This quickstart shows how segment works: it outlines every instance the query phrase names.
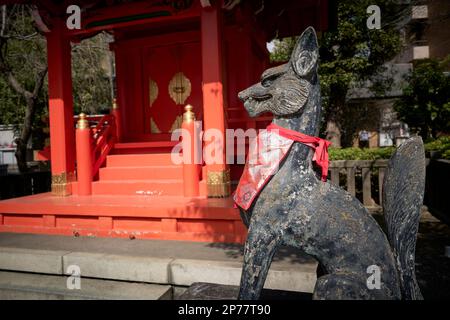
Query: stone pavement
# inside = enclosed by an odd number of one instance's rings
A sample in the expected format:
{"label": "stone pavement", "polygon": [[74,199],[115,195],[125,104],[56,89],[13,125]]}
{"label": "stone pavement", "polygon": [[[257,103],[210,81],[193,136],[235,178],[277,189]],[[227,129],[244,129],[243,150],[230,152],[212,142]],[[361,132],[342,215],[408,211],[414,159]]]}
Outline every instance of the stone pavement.
{"label": "stone pavement", "polygon": [[[163,285],[178,287],[186,287],[196,282],[207,282],[235,286],[239,284],[242,264],[242,246],[237,244],[209,243],[153,240],[139,240],[104,238],[74,237],[5,233],[0,233],[0,270],[64,276],[71,265],[80,266],[82,276],[91,279],[102,279]],[[313,259],[290,248],[285,247],[280,249],[273,262],[266,283],[266,288],[303,292],[312,292],[316,278],[316,263]],[[11,274],[4,275],[0,274],[0,292],[2,287],[2,276],[11,279]],[[65,283],[65,277],[61,277],[60,283]],[[23,286],[26,280],[20,280]],[[53,280],[49,279],[51,285]]]}
{"label": "stone pavement", "polygon": [[[450,299],[450,258],[445,256],[445,247],[450,245],[450,227],[433,216],[427,211],[426,207],[423,207],[419,228],[417,239],[416,252],[416,276],[422,293],[425,300],[446,299]],[[377,214],[373,216],[380,224],[384,228],[383,218],[382,214]]]}
{"label": "stone pavement", "polygon": [[143,283],[135,283],[119,281],[92,279],[83,278],[80,282],[80,286],[78,290],[67,286],[68,281],[73,284],[72,280],[62,276],[27,273],[0,271],[0,300],[26,300],[30,299],[35,300],[114,300],[118,299],[145,300],[167,300],[172,299],[174,293],[170,285],[159,285]]}
{"label": "stone pavement", "polygon": [[[157,287],[145,289],[157,293],[154,297],[149,293],[147,298],[168,298],[167,287],[175,288],[175,296],[184,293],[182,289],[196,282],[204,282],[238,286],[240,280],[242,256],[242,246],[237,244],[210,243],[170,241],[53,236],[24,234],[0,233],[0,271],[0,290],[13,277],[23,285],[27,280],[31,272],[42,278],[41,274],[58,275],[62,278],[69,265],[78,265],[81,269],[81,275],[94,281],[98,279],[107,279],[111,281],[109,286],[116,289],[107,290],[110,298],[116,297],[114,290],[131,292],[124,298],[133,298],[134,287],[127,289],[119,285],[124,283],[137,284],[146,284]],[[416,268],[418,281],[425,299],[450,299],[450,258],[445,256],[445,246],[450,246],[450,227],[424,211],[419,228],[416,255]],[[290,248],[282,247],[274,258],[265,287],[271,289],[280,289],[306,293],[312,293],[316,278],[315,274],[316,264],[310,257]],[[86,291],[84,298],[98,297],[97,293]],[[53,285],[55,280],[51,277],[42,279]],[[373,216],[383,225],[381,215]],[[42,290],[33,286],[32,290]],[[9,274],[13,271],[22,274]]]}
{"label": "stone pavement", "polygon": [[424,299],[432,300],[437,299],[450,299],[450,258],[445,256],[445,247],[450,245],[450,227],[446,224],[435,218],[429,214],[423,214],[420,223],[416,251],[416,274]]}

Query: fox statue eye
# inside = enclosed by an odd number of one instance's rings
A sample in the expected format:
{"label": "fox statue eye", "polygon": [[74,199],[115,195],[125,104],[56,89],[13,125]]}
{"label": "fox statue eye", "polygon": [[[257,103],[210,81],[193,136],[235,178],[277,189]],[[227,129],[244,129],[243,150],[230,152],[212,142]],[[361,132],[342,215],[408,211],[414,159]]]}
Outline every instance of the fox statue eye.
{"label": "fox statue eye", "polygon": [[275,79],[279,76],[277,75],[271,75],[266,77],[261,80],[261,85],[264,87],[270,87]]}
{"label": "fox statue eye", "polygon": [[264,87],[270,87],[273,81],[271,80],[273,79],[267,78],[265,80],[264,78],[261,82],[261,85]]}

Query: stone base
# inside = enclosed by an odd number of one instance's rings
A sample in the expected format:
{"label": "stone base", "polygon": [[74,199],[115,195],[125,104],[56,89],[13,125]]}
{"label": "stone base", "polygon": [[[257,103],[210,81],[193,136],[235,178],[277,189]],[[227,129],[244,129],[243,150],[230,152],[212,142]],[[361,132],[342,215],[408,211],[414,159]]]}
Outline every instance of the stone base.
{"label": "stone base", "polygon": [[[178,298],[181,300],[236,300],[238,296],[239,290],[238,286],[215,284],[211,283],[195,282]],[[261,296],[261,300],[312,300],[312,294],[308,293],[289,291],[267,289],[263,289]]]}
{"label": "stone base", "polygon": [[48,275],[31,273],[0,271],[0,300],[172,300],[173,295],[171,286],[167,285],[162,285],[121,281],[116,281],[100,279],[80,278],[79,282],[80,286],[78,290],[76,287],[69,288],[68,283],[74,285],[77,283],[65,276]]}

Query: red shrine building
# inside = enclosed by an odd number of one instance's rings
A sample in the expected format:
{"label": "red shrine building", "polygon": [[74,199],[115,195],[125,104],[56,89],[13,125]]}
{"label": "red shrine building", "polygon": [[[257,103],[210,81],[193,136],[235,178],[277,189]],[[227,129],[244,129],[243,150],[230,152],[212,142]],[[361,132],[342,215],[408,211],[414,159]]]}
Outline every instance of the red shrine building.
{"label": "red shrine building", "polygon": [[[216,129],[223,137],[209,143],[218,143],[224,160],[226,148],[236,148],[236,143],[224,144],[225,129],[264,128],[271,120],[270,114],[250,119],[237,97],[238,92],[258,81],[263,70],[270,66],[267,42],[275,38],[299,35],[310,24],[320,33],[328,28],[330,5],[327,0],[240,0],[148,0],[144,1],[114,0],[51,1],[35,1],[40,17],[47,27],[49,114],[52,191],[47,193],[0,201],[0,231],[50,234],[224,242],[244,242],[246,233],[238,212],[234,207],[231,194],[242,172],[243,165],[222,163],[206,164],[173,164],[171,153],[178,141],[171,141],[171,133],[179,127],[193,133],[194,119],[201,121],[202,130]],[[116,80],[115,86],[116,102],[112,105],[110,114],[104,116],[74,115],[71,70],[71,45],[104,31],[110,33],[114,39],[110,46],[115,56]],[[77,4],[81,10],[81,29],[67,29],[67,6]],[[181,151],[192,147],[187,138]]]}

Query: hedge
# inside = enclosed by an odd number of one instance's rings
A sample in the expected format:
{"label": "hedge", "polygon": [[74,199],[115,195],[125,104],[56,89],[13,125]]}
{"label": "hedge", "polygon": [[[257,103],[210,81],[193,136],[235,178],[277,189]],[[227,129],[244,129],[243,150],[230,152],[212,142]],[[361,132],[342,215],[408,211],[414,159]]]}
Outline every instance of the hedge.
{"label": "hedge", "polygon": [[[330,160],[366,160],[389,159],[392,154],[396,148],[394,147],[366,148],[358,148],[352,147],[350,148],[330,148],[329,150]],[[428,157],[432,156],[434,158],[450,159],[450,136],[444,136],[432,141],[425,143],[425,150]]]}

